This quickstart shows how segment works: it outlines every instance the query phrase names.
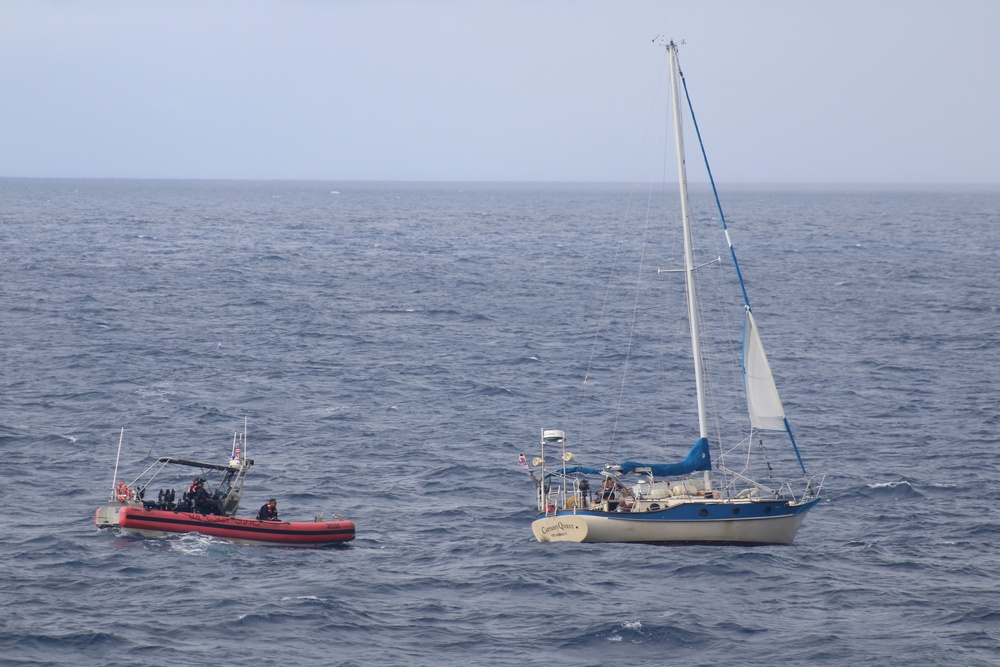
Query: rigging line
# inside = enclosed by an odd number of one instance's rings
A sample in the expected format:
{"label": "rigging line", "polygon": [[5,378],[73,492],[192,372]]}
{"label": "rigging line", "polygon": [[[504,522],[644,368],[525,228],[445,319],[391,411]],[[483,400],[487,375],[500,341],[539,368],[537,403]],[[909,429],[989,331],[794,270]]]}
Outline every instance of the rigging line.
{"label": "rigging line", "polygon": [[[618,237],[606,288],[590,353],[581,390],[579,403],[580,411],[576,419],[579,433],[584,434],[582,410],[600,336],[602,331],[614,278],[616,273],[619,258],[624,241],[626,226],[630,219],[634,199],[637,188],[635,184],[643,161],[642,154],[650,143],[650,137],[654,125],[653,120],[657,111],[657,100],[661,89],[657,86],[653,101],[650,107],[641,144],[643,148],[638,159],[633,186],[629,190],[626,208],[619,228]],[[657,80],[663,80],[668,60],[663,58]],[[614,447],[613,438],[608,455],[609,457]]]}
{"label": "rigging line", "polygon": [[[743,278],[729,233],[724,214],[719,197],[697,121],[684,76],[678,65],[681,82],[683,86],[691,117],[707,172],[720,217],[735,269],[743,295],[746,310],[751,313],[751,308]],[[794,436],[787,418],[783,418],[783,422],[797,459],[804,475],[808,475]]]}
{"label": "rigging line", "polygon": [[583,407],[599,340],[601,335],[616,271],[624,240],[626,225],[630,217],[634,188],[629,191],[625,214],[621,222],[604,296],[599,314],[598,321],[580,393],[578,420],[578,433],[583,434]]}
{"label": "rigging line", "polygon": [[168,418],[165,417],[162,421],[157,433],[152,442],[149,450],[146,455],[147,459],[151,455],[154,448],[162,431],[162,429],[166,423]]}
{"label": "rigging line", "polygon": [[650,188],[647,195],[647,207],[640,248],[639,263],[637,273],[632,313],[626,347],[625,358],[619,394],[612,431],[609,455],[613,452],[623,403],[628,371],[635,334],[635,329],[638,315],[644,262],[651,217],[652,188]]}
{"label": "rigging line", "polygon": [[[640,245],[639,263],[635,289],[635,293],[620,387],[607,457],[610,461],[615,448],[619,423],[623,404],[632,348],[635,335],[635,329],[638,317],[645,252],[651,225],[654,195],[654,181],[650,180],[647,188],[645,218]],[[659,153],[660,165],[650,164],[659,168],[660,197],[662,201],[665,194],[667,165],[669,164],[669,152],[665,150]],[[657,102],[661,88],[657,86],[657,91],[647,119],[644,146],[651,144],[650,135],[653,128]],[[657,80],[664,80],[669,58],[663,58]],[[665,130],[669,125],[669,117],[664,117],[664,142],[670,134]]]}
{"label": "rigging line", "polygon": [[[677,290],[671,283],[671,275],[674,271],[667,269],[658,269],[657,273],[664,273],[664,279],[658,282],[660,293],[656,301],[662,304],[658,329],[659,333],[659,373],[661,389],[658,408],[661,416],[654,421],[658,426],[658,440],[663,449],[668,445],[670,429],[669,425],[670,403],[674,396],[674,385],[670,380],[669,366],[673,356],[670,352],[670,343],[678,338],[674,327],[681,325],[681,318],[674,317],[676,312],[683,312],[683,299],[678,299],[677,294],[683,294],[683,290]],[[666,182],[661,193],[661,201],[665,201]],[[675,299],[680,302],[680,306],[675,305]]]}
{"label": "rigging line", "polygon": [[[729,392],[719,391],[723,384],[717,378],[725,374],[725,369],[731,366],[722,362],[723,355],[716,345],[706,345],[701,348],[701,353],[707,404],[714,407],[710,410],[710,428],[714,429],[715,448],[719,452],[713,463],[725,461],[725,441],[723,437],[724,430],[732,427],[728,420],[724,426],[722,416],[729,413],[721,409],[724,398],[728,398]],[[703,316],[710,312],[716,316],[720,310],[724,319],[727,308],[722,307],[723,302],[716,272],[710,270],[706,272],[697,272],[696,279],[699,284],[697,309],[703,321],[710,319]],[[731,342],[729,327],[724,325],[726,333],[725,340]],[[703,265],[713,269],[714,260]]]}
{"label": "rigging line", "polygon": [[[727,420],[723,423],[722,415],[746,413],[745,405],[740,402],[741,392],[727,391],[723,388],[740,386],[742,380],[740,376],[742,364],[733,334],[737,329],[729,306],[732,300],[727,297],[731,284],[727,275],[720,271],[698,271],[700,309],[704,309],[710,305],[714,306],[713,317],[721,318],[722,326],[716,329],[723,334],[712,347],[711,354],[703,348],[703,364],[707,374],[706,385],[711,403],[716,406],[714,423],[719,450],[719,462],[723,461],[726,455],[723,434],[742,440],[745,435],[742,420]],[[710,215],[698,218],[699,227],[705,228],[712,242],[711,251],[717,258],[701,265],[722,264],[722,256],[717,254],[721,245],[717,234],[716,219]],[[711,208],[707,191],[702,190],[699,205],[702,212]],[[735,411],[721,410],[723,403]],[[725,376],[726,382],[716,381]]]}
{"label": "rigging line", "polygon": [[698,140],[699,146],[706,168],[712,191],[731,255],[742,292],[745,306],[750,311],[750,304],[739,265],[736,257],[735,250],[730,239],[728,229],[716,186],[707,155],[688,90],[685,77],[678,66],[681,81],[690,113],[693,126]]}
{"label": "rigging line", "polygon": [[[668,142],[671,135],[671,120],[672,106],[668,104],[667,107],[671,112],[663,116],[663,126],[664,150],[661,151],[659,200],[664,211],[663,217],[666,221],[667,183],[667,176],[671,158]],[[661,396],[663,414],[666,415],[670,397],[671,383],[667,379],[666,367],[667,361],[666,351],[667,347],[668,329],[666,325],[672,312],[668,312],[667,304],[670,294],[668,287],[664,286],[661,334],[661,340],[664,352],[661,356],[661,364],[662,378],[666,381],[662,382],[663,392]],[[661,433],[662,443],[666,445],[668,438],[667,419],[658,420],[662,427]],[[664,50],[664,70],[669,64],[668,51]],[[674,216],[680,215],[675,209]],[[672,216],[671,220],[676,221],[677,218]]]}

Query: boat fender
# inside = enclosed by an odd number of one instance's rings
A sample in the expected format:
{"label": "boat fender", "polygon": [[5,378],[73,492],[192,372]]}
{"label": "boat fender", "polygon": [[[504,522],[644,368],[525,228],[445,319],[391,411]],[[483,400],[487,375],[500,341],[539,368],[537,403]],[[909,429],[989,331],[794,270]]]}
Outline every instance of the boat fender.
{"label": "boat fender", "polygon": [[127,486],[124,481],[119,481],[116,490],[116,499],[120,502],[124,502],[128,500],[129,495],[129,491]]}

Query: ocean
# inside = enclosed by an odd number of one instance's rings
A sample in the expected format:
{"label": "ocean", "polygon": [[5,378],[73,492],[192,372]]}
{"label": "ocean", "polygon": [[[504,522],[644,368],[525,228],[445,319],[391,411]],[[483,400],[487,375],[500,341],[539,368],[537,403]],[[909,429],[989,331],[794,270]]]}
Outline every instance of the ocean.
{"label": "ocean", "polygon": [[[809,513],[792,546],[757,547],[537,544],[531,533],[535,493],[516,456],[536,452],[540,428],[565,428],[580,463],[601,465],[605,446],[577,438],[567,421],[583,379],[617,231],[629,192],[625,185],[185,181],[0,179],[0,481],[9,522],[0,534],[0,665],[630,665],[1000,665],[1000,594],[997,590],[1000,480],[1000,189],[982,187],[722,187],[723,204],[790,421],[810,474],[826,474],[823,502]],[[109,498],[122,428],[121,472],[134,476],[159,455],[223,462],[246,419],[251,469],[241,516],[275,496],[285,519],[341,514],[357,523],[357,539],[346,548],[294,549],[236,545],[196,535],[154,539],[97,531],[93,511]],[[641,422],[625,438],[643,439]]]}

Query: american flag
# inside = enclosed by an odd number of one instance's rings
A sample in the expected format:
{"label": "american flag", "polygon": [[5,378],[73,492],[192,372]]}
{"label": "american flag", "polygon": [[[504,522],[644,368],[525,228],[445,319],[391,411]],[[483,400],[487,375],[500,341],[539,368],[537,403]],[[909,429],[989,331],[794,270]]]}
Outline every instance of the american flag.
{"label": "american flag", "polygon": [[530,470],[529,466],[528,466],[526,457],[524,453],[519,453],[519,463],[522,468],[526,470]]}

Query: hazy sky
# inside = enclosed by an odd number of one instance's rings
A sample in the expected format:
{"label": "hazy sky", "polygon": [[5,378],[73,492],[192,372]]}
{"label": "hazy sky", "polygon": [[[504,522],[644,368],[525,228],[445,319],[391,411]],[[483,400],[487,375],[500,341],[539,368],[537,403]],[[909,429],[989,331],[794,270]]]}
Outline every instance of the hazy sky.
{"label": "hazy sky", "polygon": [[652,41],[659,33],[685,43],[680,57],[718,181],[778,183],[1000,183],[1000,1],[996,0],[412,0],[103,0],[0,0],[0,176],[377,180],[631,181],[664,51]]}

